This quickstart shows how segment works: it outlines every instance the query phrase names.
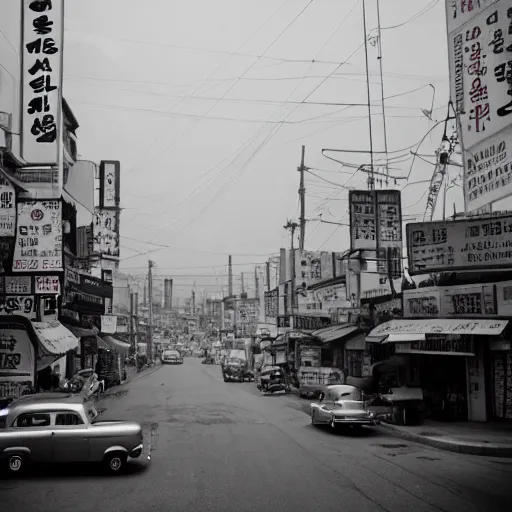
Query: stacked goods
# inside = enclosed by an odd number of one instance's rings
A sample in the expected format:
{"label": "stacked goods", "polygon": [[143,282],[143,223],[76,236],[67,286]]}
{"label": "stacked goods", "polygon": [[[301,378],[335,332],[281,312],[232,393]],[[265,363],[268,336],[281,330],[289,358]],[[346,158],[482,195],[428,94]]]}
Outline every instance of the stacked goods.
{"label": "stacked goods", "polygon": [[110,387],[118,384],[122,381],[119,372],[118,354],[109,350],[99,350],[96,372],[98,375],[99,380],[104,380],[106,383],[106,387]]}

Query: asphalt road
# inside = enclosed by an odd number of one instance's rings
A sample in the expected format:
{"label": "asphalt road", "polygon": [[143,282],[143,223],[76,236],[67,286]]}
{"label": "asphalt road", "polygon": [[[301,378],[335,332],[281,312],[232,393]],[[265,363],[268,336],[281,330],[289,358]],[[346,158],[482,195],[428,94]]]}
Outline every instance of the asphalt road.
{"label": "asphalt road", "polygon": [[423,512],[512,511],[512,460],[486,458],[449,453],[397,439],[375,429],[352,435],[336,434],[313,427],[304,411],[306,403],[293,396],[260,396],[253,383],[223,383],[219,366],[201,365],[199,359],[186,359],[184,365],[159,367],[140,374],[116,394],[97,403],[97,407],[105,419],[131,419],[143,423],[146,434],[146,450],[142,458],[130,462],[125,475],[111,476],[102,475],[96,467],[46,467],[23,477],[0,481],[0,505],[2,511],[67,512],[208,511],[225,512],[265,511],[300,512],[314,511],[331,512]]}

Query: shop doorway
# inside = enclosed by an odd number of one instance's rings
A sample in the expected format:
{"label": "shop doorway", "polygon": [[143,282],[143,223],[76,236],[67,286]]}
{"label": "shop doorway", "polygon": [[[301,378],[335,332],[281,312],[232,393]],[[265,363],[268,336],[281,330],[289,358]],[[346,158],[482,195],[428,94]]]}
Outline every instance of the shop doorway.
{"label": "shop doorway", "polygon": [[419,379],[423,391],[425,404],[427,408],[427,416],[440,421],[464,421],[468,420],[466,361],[465,357],[435,355],[419,355],[417,359]]}

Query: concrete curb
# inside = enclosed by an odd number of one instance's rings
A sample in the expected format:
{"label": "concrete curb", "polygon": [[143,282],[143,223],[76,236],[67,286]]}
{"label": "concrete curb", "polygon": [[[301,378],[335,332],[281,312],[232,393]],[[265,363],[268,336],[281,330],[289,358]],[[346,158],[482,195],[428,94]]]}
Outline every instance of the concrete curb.
{"label": "concrete curb", "polygon": [[446,451],[457,453],[481,456],[504,458],[512,458],[512,445],[507,445],[488,443],[479,443],[459,441],[432,437],[420,435],[395,425],[387,423],[381,423],[377,428],[384,430],[391,434],[404,439],[418,443],[430,446]]}

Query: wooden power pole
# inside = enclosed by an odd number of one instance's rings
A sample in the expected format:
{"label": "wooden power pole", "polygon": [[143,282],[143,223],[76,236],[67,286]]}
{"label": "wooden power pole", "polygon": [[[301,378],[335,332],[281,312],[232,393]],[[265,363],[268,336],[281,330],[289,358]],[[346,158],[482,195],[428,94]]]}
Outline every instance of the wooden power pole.
{"label": "wooden power pole", "polygon": [[149,358],[151,362],[153,359],[153,292],[152,269],[155,263],[150,260],[148,262],[148,288],[149,310],[149,317],[148,340],[148,346]]}
{"label": "wooden power pole", "polygon": [[304,172],[306,169],[304,162],[305,160],[305,146],[302,146],[302,151],[301,164],[298,170],[300,173],[300,185],[299,189],[300,207],[300,230],[299,249],[301,253],[304,251],[305,237],[305,227],[306,223],[305,214],[305,195],[304,176]]}

